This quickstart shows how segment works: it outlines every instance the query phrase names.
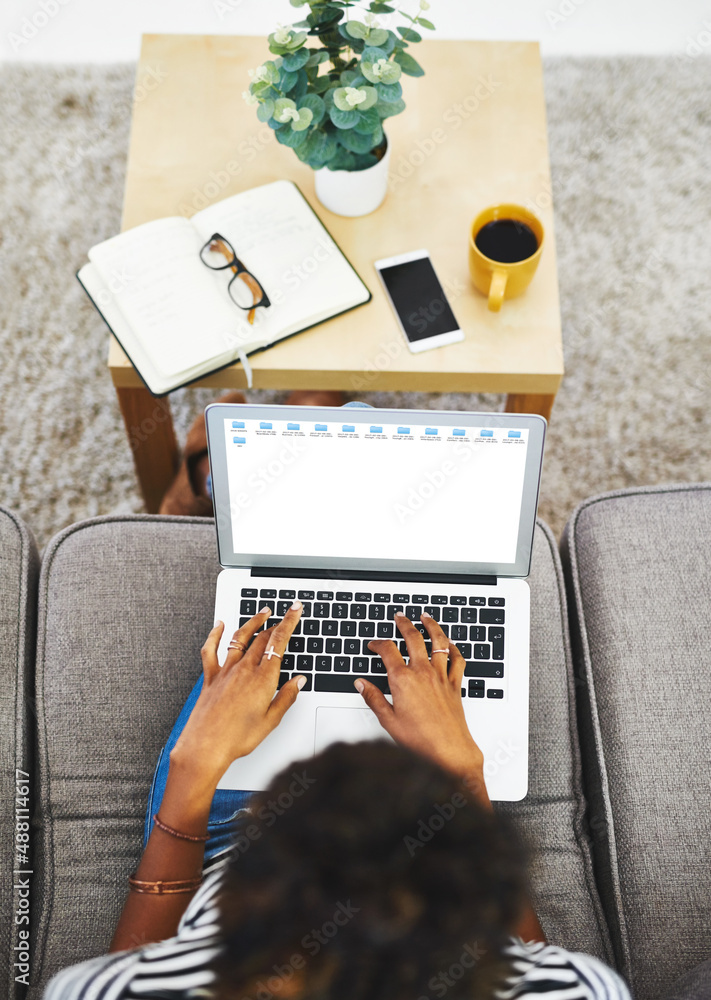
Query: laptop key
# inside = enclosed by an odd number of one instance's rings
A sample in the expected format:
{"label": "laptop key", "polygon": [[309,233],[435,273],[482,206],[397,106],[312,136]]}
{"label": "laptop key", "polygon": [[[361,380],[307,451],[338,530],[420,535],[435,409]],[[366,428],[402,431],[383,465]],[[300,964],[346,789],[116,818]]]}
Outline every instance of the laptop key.
{"label": "laptop key", "polygon": [[353,596],[352,592],[336,592],[336,601],[343,602],[349,602],[353,600]]}
{"label": "laptop key", "polygon": [[257,609],[257,604],[256,600],[242,600],[240,604],[240,614],[250,617],[256,615]]}
{"label": "laptop key", "polygon": [[444,595],[438,595],[436,594],[431,596],[430,603],[434,605],[446,605],[449,603],[449,599]]}
{"label": "laptop key", "polygon": [[456,644],[462,656],[466,659],[472,659],[472,645],[467,642],[460,642]]}
{"label": "laptop key", "polygon": [[291,602],[287,600],[282,600],[277,602],[276,613],[281,617],[283,617],[291,607]]}
{"label": "laptop key", "polygon": [[261,589],[260,592],[260,597],[265,598],[276,599],[277,593],[275,589]]}
{"label": "laptop key", "polygon": [[372,604],[368,609],[368,616],[369,620],[376,621],[385,620],[385,604]]}
{"label": "laptop key", "polygon": [[500,625],[505,623],[505,612],[503,609],[491,608],[485,608],[480,611],[479,618],[480,623],[485,624],[495,624]]}
{"label": "laptop key", "polygon": [[319,637],[312,637],[307,640],[307,653],[322,653],[324,645],[324,640]]}
{"label": "laptop key", "polygon": [[490,597],[488,600],[488,605],[491,607],[505,607],[505,599],[502,597]]}
{"label": "laptop key", "polygon": [[[306,677],[306,682],[303,686],[301,690],[304,691],[309,691],[313,690],[313,677],[309,673]],[[298,672],[292,674],[292,678],[298,676]]]}
{"label": "laptop key", "polygon": [[305,652],[306,646],[306,639],[302,636],[292,636],[289,641],[288,648],[291,653],[300,653]]}
{"label": "laptop key", "polygon": [[467,677],[494,677],[499,678],[504,676],[504,664],[500,662],[470,661],[466,663],[464,674]]}
{"label": "laptop key", "polygon": [[486,642],[486,629],[481,626],[470,626],[469,631],[469,640],[472,642]]}
{"label": "laptop key", "polygon": [[361,655],[370,657],[376,655],[374,651],[369,648],[369,644],[372,640],[365,638],[362,642],[362,646]]}
{"label": "laptop key", "polygon": [[340,654],[342,651],[342,640],[338,638],[326,638],[325,649],[326,653],[331,654]]}
{"label": "laptop key", "polygon": [[386,620],[391,621],[394,619],[396,612],[405,612],[405,604],[392,604],[387,606],[386,613]]}
{"label": "laptop key", "polygon": [[476,608],[462,608],[461,613],[461,623],[477,623],[478,612]]}
{"label": "laptop key", "polygon": [[393,637],[394,633],[394,625],[389,620],[384,622],[379,622],[377,626],[377,638],[389,639]]}
{"label": "laptop key", "polygon": [[361,640],[357,639],[350,639],[348,638],[344,640],[344,653],[350,655],[359,655],[361,648]]}
{"label": "laptop key", "polygon": [[485,689],[482,687],[472,687],[472,682],[470,679],[468,693],[469,697],[474,698],[485,698]]}
{"label": "laptop key", "polygon": [[331,610],[332,617],[336,619],[344,619],[349,617],[348,605],[345,603],[333,603]]}
{"label": "laptop key", "polygon": [[239,620],[239,625],[240,629],[242,627],[250,621],[250,617],[241,617]]}
{"label": "laptop key", "polygon": [[358,628],[358,633],[361,637],[374,638],[375,634],[375,622],[371,621],[360,621]]}
{"label": "laptop key", "polygon": [[284,654],[282,658],[282,669],[287,670],[294,670],[296,657],[293,653],[289,652]]}
{"label": "laptop key", "polygon": [[441,607],[436,605],[428,605],[430,606],[425,606],[424,611],[432,617],[435,621],[439,622],[441,618]]}
{"label": "laptop key", "polygon": [[274,616],[276,606],[276,602],[273,600],[260,600],[260,612],[264,608],[268,608]]}
{"label": "laptop key", "polygon": [[486,599],[482,597],[469,597],[469,606],[486,606]]}
{"label": "laptop key", "polygon": [[487,692],[487,698],[494,699],[503,699],[504,693],[502,689],[495,689],[489,688]]}
{"label": "laptop key", "polygon": [[423,606],[417,605],[408,605],[405,609],[405,613],[406,617],[412,621],[419,621],[421,615],[423,611]]}
{"label": "laptop key", "polygon": [[475,643],[473,649],[474,655],[474,659],[487,660],[491,659],[491,645],[487,643]]}
{"label": "laptop key", "polygon": [[321,635],[334,636],[338,634],[338,622],[331,620],[322,620]]}
{"label": "laptop key", "polygon": [[385,665],[381,658],[377,658],[371,661],[370,666],[371,672],[378,674],[387,674],[387,670]]}
{"label": "laptop key", "polygon": [[412,603],[415,605],[424,605],[428,603],[429,599],[428,595],[424,594],[412,594]]}
{"label": "laptop key", "polygon": [[304,602],[302,605],[302,612],[301,619],[311,617],[312,613],[312,602]]}
{"label": "laptop key", "polygon": [[350,672],[350,659],[345,656],[335,656],[334,661],[334,670],[338,672]]}
{"label": "laptop key", "polygon": [[442,620],[445,622],[454,623],[458,622],[459,618],[459,611],[457,607],[445,607],[442,611]]}
{"label": "laptop key", "polygon": [[390,690],[387,676],[371,675],[367,679],[385,694],[390,694]]}
{"label": "laptop key", "polygon": [[257,589],[251,588],[243,588],[242,593],[242,598],[255,598],[259,595]]}
{"label": "laptop key", "polygon": [[348,620],[350,621],[340,621],[340,636],[356,636],[356,622]]}
{"label": "laptop key", "polygon": [[318,655],[316,658],[315,665],[316,671],[327,672],[332,670],[332,657],[327,655]]}
{"label": "laptop key", "polygon": [[408,603],[410,600],[410,595],[406,594],[397,593],[393,595],[393,602],[400,602],[404,604]]}
{"label": "laptop key", "polygon": [[313,613],[315,618],[325,618],[330,616],[330,604],[323,602],[318,601],[314,603]]}
{"label": "laptop key", "polygon": [[334,596],[332,591],[318,591],[317,594],[317,601],[329,601],[333,600],[333,596]]}
{"label": "laptop key", "polygon": [[314,596],[314,591],[308,590],[300,590],[298,593],[298,598],[303,601],[306,600],[313,600],[315,595]]}
{"label": "laptop key", "polygon": [[503,627],[497,626],[489,627],[488,634],[488,638],[492,645],[492,658],[495,660],[504,660],[504,631]]}
{"label": "laptop key", "polygon": [[372,594],[363,592],[355,592],[355,601],[369,603],[372,599]]}
{"label": "laptop key", "polygon": [[303,620],[302,618],[303,631],[305,635],[318,635],[320,632],[320,620],[312,619]]}
{"label": "laptop key", "polygon": [[296,592],[293,590],[280,590],[278,596],[281,600],[293,601],[296,596]]}
{"label": "laptop key", "polygon": [[350,609],[350,618],[354,620],[362,620],[366,618],[367,614],[367,608],[365,604],[353,604]]}
{"label": "laptop key", "polygon": [[453,625],[451,629],[451,639],[455,642],[466,640],[468,637],[468,630],[466,625]]}
{"label": "laptop key", "polygon": [[388,593],[374,593],[374,601],[380,603],[389,603],[391,600],[391,595]]}
{"label": "laptop key", "polygon": [[456,596],[452,596],[448,602],[452,605],[458,605],[458,606],[467,604],[467,597],[460,595]]}
{"label": "laptop key", "polygon": [[369,661],[367,657],[358,656],[353,658],[352,665],[353,672],[359,674],[368,673],[369,667]]}
{"label": "laptop key", "polygon": [[353,676],[350,674],[317,674],[314,679],[314,690],[322,692],[335,692],[352,694],[359,698],[361,697],[355,688],[353,682]]}
{"label": "laptop key", "polygon": [[282,671],[281,673],[280,671],[277,687],[280,688],[291,678],[288,672]]}
{"label": "laptop key", "polygon": [[297,671],[309,671],[313,670],[313,666],[314,656],[307,654],[297,655],[296,667]]}

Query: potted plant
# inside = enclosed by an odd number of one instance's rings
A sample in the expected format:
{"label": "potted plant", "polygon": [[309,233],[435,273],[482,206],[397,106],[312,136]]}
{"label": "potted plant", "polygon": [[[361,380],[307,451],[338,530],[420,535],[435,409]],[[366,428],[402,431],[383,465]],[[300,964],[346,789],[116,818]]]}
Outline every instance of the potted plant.
{"label": "potted plant", "polygon": [[[400,75],[421,76],[425,73],[408,49],[422,39],[417,28],[434,29],[434,25],[422,16],[430,4],[421,0],[414,15],[377,0],[359,6],[354,0],[290,0],[294,7],[309,6],[307,18],[287,27],[281,26],[268,37],[269,50],[275,57],[250,72],[251,82],[243,97],[257,108],[257,117],[274,129],[277,141],[292,148],[300,159],[314,169],[316,194],[322,204],[338,214],[350,216],[364,215],[376,209],[385,197],[390,149],[382,122],[404,110]],[[385,15],[389,24],[395,14],[408,24],[397,24],[393,30],[379,22],[378,15]]]}

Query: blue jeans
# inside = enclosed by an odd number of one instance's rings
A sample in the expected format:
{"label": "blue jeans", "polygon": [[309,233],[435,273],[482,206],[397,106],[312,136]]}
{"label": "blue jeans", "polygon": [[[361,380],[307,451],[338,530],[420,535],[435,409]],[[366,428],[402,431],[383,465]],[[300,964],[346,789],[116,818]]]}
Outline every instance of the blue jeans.
{"label": "blue jeans", "polygon": [[[247,807],[253,792],[227,789],[218,789],[214,796],[209,816],[207,830],[209,837],[205,847],[205,862],[225,850],[231,845],[234,822],[239,812]],[[189,717],[201,691],[203,680],[201,676],[189,695],[171,732],[167,742],[160,753],[151,785],[147,806],[144,828],[144,850],[153,825],[153,816],[158,813],[165,789],[169,766],[169,756],[179,737]],[[354,401],[344,404],[344,408],[372,408],[369,404]],[[208,476],[208,491],[211,495],[211,480]]]}
{"label": "blue jeans", "polygon": [[[226,850],[231,844],[235,818],[240,811],[246,808],[253,793],[245,791],[226,789],[218,789],[215,793],[210,811],[207,830],[209,838],[205,846],[205,862]],[[188,697],[171,732],[167,742],[161,751],[150,788],[144,827],[144,849],[153,825],[153,816],[158,813],[165,789],[169,766],[169,756],[179,737],[190,715],[202,688],[203,680],[201,676]]]}

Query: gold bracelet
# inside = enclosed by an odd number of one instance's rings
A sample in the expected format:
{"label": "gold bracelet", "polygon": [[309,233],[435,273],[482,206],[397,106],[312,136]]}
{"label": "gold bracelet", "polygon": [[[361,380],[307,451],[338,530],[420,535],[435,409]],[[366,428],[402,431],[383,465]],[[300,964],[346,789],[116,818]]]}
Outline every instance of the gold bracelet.
{"label": "gold bracelet", "polygon": [[191,893],[198,889],[203,880],[201,876],[197,878],[178,881],[145,881],[136,879],[134,875],[130,875],[128,879],[130,890],[140,894],[148,894],[159,895],[183,893]]}

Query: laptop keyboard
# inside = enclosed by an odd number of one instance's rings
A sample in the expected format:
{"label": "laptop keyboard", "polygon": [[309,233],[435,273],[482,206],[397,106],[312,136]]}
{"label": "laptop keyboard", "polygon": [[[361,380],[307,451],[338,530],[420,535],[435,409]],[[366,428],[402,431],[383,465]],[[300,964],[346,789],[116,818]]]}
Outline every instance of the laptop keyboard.
{"label": "laptop keyboard", "polygon": [[431,642],[419,615],[428,612],[460,650],[466,662],[461,693],[464,698],[502,699],[505,655],[505,599],[501,597],[433,594],[425,590],[389,592],[259,588],[244,587],[239,602],[240,628],[265,605],[272,611],[267,626],[278,623],[297,597],[303,604],[303,613],[282,659],[279,686],[298,673],[308,677],[303,691],[336,692],[358,694],[352,683],[357,676],[363,676],[387,694],[389,690],[386,668],[381,658],[367,647],[372,639],[393,639],[406,659],[408,650],[394,623],[395,612],[403,611],[424,636],[428,657],[431,652]]}

